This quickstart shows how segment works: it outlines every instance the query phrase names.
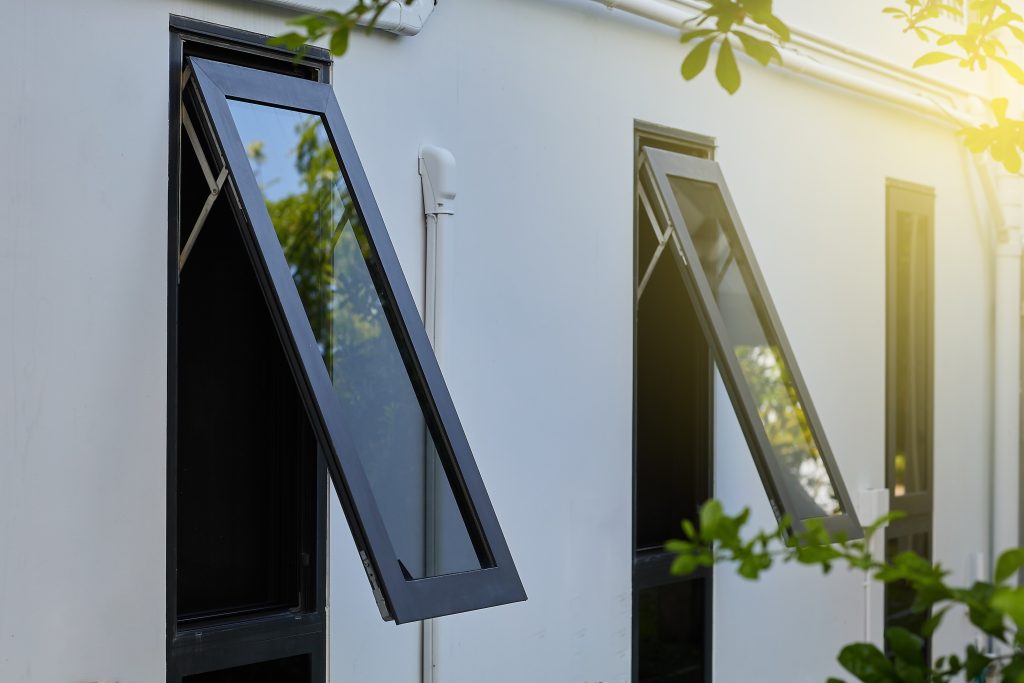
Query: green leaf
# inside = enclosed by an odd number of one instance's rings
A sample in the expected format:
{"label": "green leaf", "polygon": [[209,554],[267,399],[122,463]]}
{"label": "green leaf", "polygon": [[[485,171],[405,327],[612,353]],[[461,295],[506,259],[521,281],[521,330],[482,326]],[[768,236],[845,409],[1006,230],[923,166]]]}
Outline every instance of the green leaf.
{"label": "green leaf", "polygon": [[781,56],[776,48],[770,43],[766,41],[758,39],[746,33],[739,31],[734,31],[734,33],[740,41],[745,52],[752,58],[763,66],[767,66],[773,59],[778,65],[782,63]]}
{"label": "green leaf", "polygon": [[348,27],[340,27],[336,29],[331,37],[329,46],[331,54],[337,56],[342,56],[348,51],[350,31]]}
{"label": "green leaf", "polygon": [[697,538],[697,533],[692,521],[688,519],[683,519],[681,525],[681,526],[688,540],[693,540]]}
{"label": "green leaf", "polygon": [[[698,43],[688,54],[682,63],[681,70],[681,74],[685,80],[690,81],[702,72],[706,65],[712,44],[717,36],[711,36]],[[702,530],[704,525],[702,512],[702,518],[701,522]],[[719,512],[722,510],[719,505]]]}
{"label": "green leaf", "polygon": [[967,649],[966,673],[967,679],[972,681],[980,677],[991,664],[992,659],[982,653],[972,645]]}
{"label": "green leaf", "polygon": [[665,542],[664,547],[665,551],[676,554],[687,553],[694,547],[688,542],[676,539],[672,539]]}
{"label": "green leaf", "polygon": [[680,554],[674,558],[670,568],[671,575],[681,576],[693,573],[698,567],[697,559],[690,555]]}
{"label": "green leaf", "polygon": [[1018,64],[1011,60],[1006,58],[993,55],[991,58],[1002,66],[1007,73],[1019,83],[1024,84],[1024,70]]}
{"label": "green leaf", "polygon": [[946,606],[933,612],[925,621],[922,625],[921,630],[921,635],[925,637],[931,637],[941,623],[946,613],[950,610],[951,606]]}
{"label": "green leaf", "polygon": [[775,33],[779,38],[781,42],[788,42],[791,38],[789,27],[773,14],[766,17],[759,21],[759,22]]}
{"label": "green leaf", "polygon": [[941,52],[934,51],[925,54],[916,60],[913,65],[914,68],[918,68],[924,66],[936,64],[951,60],[958,59],[957,56]]}
{"label": "green leaf", "polygon": [[267,44],[274,46],[281,46],[291,50],[297,50],[305,45],[305,36],[294,32],[290,32],[268,39]]}
{"label": "green leaf", "polygon": [[900,510],[893,510],[886,514],[881,516],[865,527],[864,528],[865,539],[869,539],[882,528],[899,519],[907,515],[905,512]]}
{"label": "green leaf", "polygon": [[723,39],[719,52],[716,68],[716,76],[719,83],[730,95],[735,93],[739,88],[741,79],[732,46],[728,39]]}
{"label": "green leaf", "polygon": [[1007,146],[1001,152],[997,160],[1001,162],[1009,173],[1014,174],[1020,172],[1022,165],[1019,153],[1015,147],[1011,146]]}
{"label": "green leaf", "polygon": [[995,581],[1001,583],[1019,571],[1020,567],[1024,567],[1024,548],[1015,548],[1003,552],[998,558],[995,571]]}
{"label": "green leaf", "polygon": [[924,665],[924,660],[923,652],[924,640],[903,627],[891,627],[885,630],[886,639],[893,654],[898,658],[912,665]]}
{"label": "green leaf", "polygon": [[713,29],[699,29],[695,30],[687,31],[681,35],[680,40],[681,43],[685,44],[695,39],[709,35],[715,32]]}
{"label": "green leaf", "polygon": [[[959,601],[967,605],[969,618],[972,623],[986,633],[1001,639],[1005,636],[1006,626],[1003,613],[1008,611],[997,605],[995,588],[992,584],[984,582],[976,582],[968,589],[957,589],[956,594]],[[1014,600],[1011,596],[1008,600],[1007,606],[1012,608]],[[1010,592],[1009,589],[1002,589],[1003,592]],[[1024,601],[1019,604],[1024,608]],[[1020,596],[1024,600],[1024,592]]]}
{"label": "green leaf", "polygon": [[1002,669],[1001,674],[1003,683],[1022,683],[1024,680],[1024,660],[1019,654],[1014,656],[1010,663]]}
{"label": "green leaf", "polygon": [[857,643],[845,646],[838,656],[839,663],[848,671],[864,683],[901,683],[892,663],[875,645],[868,643]]}
{"label": "green leaf", "polygon": [[993,593],[990,600],[991,607],[1005,614],[1020,627],[1024,627],[1024,588],[1000,588]]}
{"label": "green leaf", "polygon": [[1006,114],[1008,107],[1008,99],[1000,97],[1001,98],[995,98],[990,102],[990,106],[998,121],[999,120],[1006,118]]}

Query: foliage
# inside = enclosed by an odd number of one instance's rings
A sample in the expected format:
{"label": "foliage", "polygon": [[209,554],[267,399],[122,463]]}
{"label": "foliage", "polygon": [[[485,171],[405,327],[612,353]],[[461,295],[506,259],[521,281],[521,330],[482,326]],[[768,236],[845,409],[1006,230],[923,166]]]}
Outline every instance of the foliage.
{"label": "foliage", "polygon": [[[307,44],[315,42],[327,36],[329,48],[333,55],[342,56],[348,51],[351,32],[357,28],[359,22],[367,18],[365,30],[370,33],[383,12],[394,0],[357,0],[352,7],[344,11],[329,10],[320,13],[306,14],[290,20],[287,23],[300,29],[270,39],[269,43],[297,51],[300,57]],[[412,0],[401,0],[406,4],[412,4]]]}
{"label": "foliage", "polygon": [[[717,43],[719,48],[715,72],[719,84],[731,95],[740,87],[741,79],[734,52],[734,42],[754,60],[763,66],[767,66],[771,61],[781,64],[781,56],[776,45],[789,40],[789,28],[772,12],[772,0],[708,0],[707,5],[698,15],[684,24],[681,42],[685,43],[697,42],[682,61],[681,70],[683,78],[689,82],[703,71],[707,63],[711,48]],[[758,38],[749,31],[750,24],[756,24],[769,33],[769,40]]]}
{"label": "foliage", "polygon": [[[790,534],[788,520],[784,519],[775,530],[748,534],[749,508],[731,517],[717,500],[710,500],[701,507],[697,524],[687,520],[682,523],[683,538],[666,542],[666,550],[674,554],[672,573],[681,575],[718,564],[732,564],[741,578],[755,580],[777,563],[794,563],[818,567],[826,574],[839,565],[866,572],[872,579],[888,584],[900,584],[914,594],[913,611],[922,617],[919,633],[903,627],[889,627],[884,634],[889,655],[871,643],[853,643],[843,648],[838,657],[839,664],[862,683],[946,683],[966,676],[970,682],[987,673],[998,673],[1003,683],[1024,683],[1024,588],[1013,588],[1010,581],[1024,565],[1024,549],[1012,549],[999,556],[993,582],[977,582],[965,588],[948,583],[949,572],[911,552],[904,552],[885,562],[870,555],[871,540],[888,523],[899,518],[900,513],[891,513],[866,527],[864,539],[850,540],[828,534],[820,520],[806,520],[804,533]],[[954,606],[965,609],[972,624],[1008,649],[1009,655],[992,655],[969,644],[963,652],[940,657],[932,663],[925,661],[924,644]],[[830,678],[827,683],[843,683],[840,679]]]}
{"label": "foliage", "polygon": [[[904,0],[904,8],[890,7],[882,10],[904,23],[904,31],[913,33],[923,41],[942,49],[927,52],[915,61],[914,68],[954,62],[961,68],[973,71],[987,69],[990,64],[996,64],[1017,83],[1024,84],[1024,69],[1011,59],[1005,40],[1011,38],[1018,45],[1024,44],[1024,19],[1004,0],[969,0],[967,4],[968,15],[965,22],[960,7],[947,4],[942,0]],[[957,133],[973,153],[988,152],[994,161],[1001,163],[1011,174],[1021,171],[1021,151],[1024,147],[1024,121],[1007,116],[1008,101],[1004,98],[995,98],[989,104],[995,123],[965,128]],[[961,19],[962,32],[946,32],[940,23],[944,15]]]}

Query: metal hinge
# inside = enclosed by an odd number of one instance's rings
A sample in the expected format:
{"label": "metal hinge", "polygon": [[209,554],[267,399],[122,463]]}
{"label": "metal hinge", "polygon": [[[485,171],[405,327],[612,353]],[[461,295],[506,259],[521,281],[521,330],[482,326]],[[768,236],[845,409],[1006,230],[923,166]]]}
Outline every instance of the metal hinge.
{"label": "metal hinge", "polygon": [[389,612],[382,592],[378,583],[376,575],[372,565],[365,551],[360,550],[360,556],[374,595],[375,600],[382,617],[386,621],[392,621],[392,617]]}

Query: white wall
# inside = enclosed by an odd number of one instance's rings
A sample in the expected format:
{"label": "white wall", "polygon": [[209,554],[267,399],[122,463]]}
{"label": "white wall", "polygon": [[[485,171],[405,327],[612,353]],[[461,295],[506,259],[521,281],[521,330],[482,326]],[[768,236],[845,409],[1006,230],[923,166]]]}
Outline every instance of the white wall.
{"label": "white wall", "polygon": [[[352,52],[335,69],[336,90],[408,279],[421,298],[424,238],[415,154],[423,142],[450,147],[459,161],[459,184],[445,374],[531,600],[525,603],[445,618],[439,622],[438,682],[616,683],[629,680],[631,650],[632,130],[636,118],[717,137],[723,169],[851,493],[883,485],[885,176],[932,185],[937,191],[936,332],[936,557],[966,580],[967,556],[986,547],[990,291],[984,246],[952,130],[812,82],[746,67],[741,92],[730,98],[706,75],[687,85],[677,75],[682,52],[673,32],[579,0],[445,0],[418,37],[355,36]],[[10,67],[0,72],[0,203],[4,214],[0,256],[0,584],[0,681],[160,681],[164,675],[167,22],[171,12],[273,34],[287,15],[243,2],[10,1],[0,28]],[[720,570],[715,591],[715,680],[820,681],[837,672],[835,652],[864,633],[861,577],[784,567],[753,585]],[[418,681],[419,626],[381,623],[338,506],[332,508],[331,665],[333,681]],[[718,390],[716,432],[717,493],[734,509],[749,504],[759,525],[771,524],[771,514],[724,392]],[[830,26],[830,36],[874,48],[852,19]],[[825,26],[816,10],[789,2],[793,24]],[[956,619],[935,641],[938,653],[969,633]]]}

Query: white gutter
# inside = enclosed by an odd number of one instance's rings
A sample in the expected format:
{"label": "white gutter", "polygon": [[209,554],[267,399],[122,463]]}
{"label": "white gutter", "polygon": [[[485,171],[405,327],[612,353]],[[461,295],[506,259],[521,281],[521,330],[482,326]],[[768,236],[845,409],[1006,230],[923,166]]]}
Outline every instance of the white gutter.
{"label": "white gutter", "polygon": [[[942,102],[940,98],[918,91],[909,90],[875,80],[824,63],[784,46],[780,50],[783,69],[833,84],[862,94],[881,99],[963,126],[979,124],[980,120],[963,110]],[[592,0],[612,9],[616,9],[652,20],[677,29],[695,16],[695,10],[688,5],[664,0]],[[751,27],[751,32],[761,32],[757,27]]]}
{"label": "white gutter", "polygon": [[[392,0],[373,26],[377,29],[401,35],[412,36],[418,34],[434,10],[437,0],[414,0],[408,5],[402,0]],[[344,11],[352,7],[353,3],[348,0],[253,0],[262,4],[289,10],[300,14],[320,13],[327,10]],[[369,21],[370,17],[366,17],[358,22],[365,26]]]}

